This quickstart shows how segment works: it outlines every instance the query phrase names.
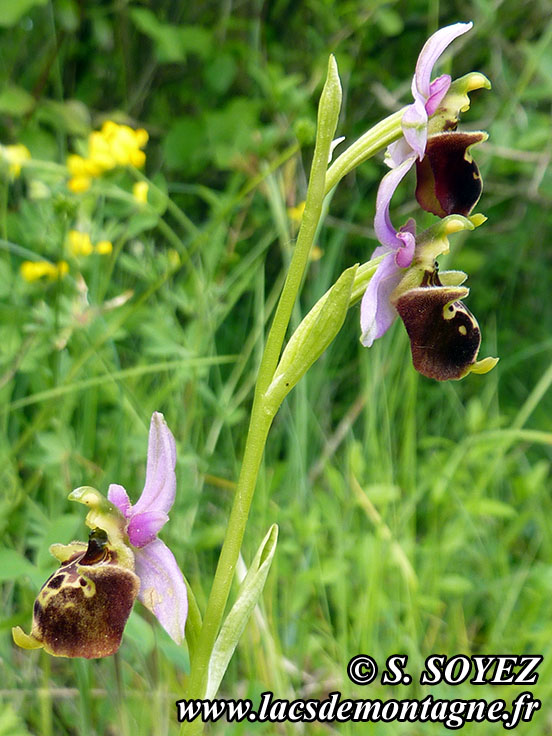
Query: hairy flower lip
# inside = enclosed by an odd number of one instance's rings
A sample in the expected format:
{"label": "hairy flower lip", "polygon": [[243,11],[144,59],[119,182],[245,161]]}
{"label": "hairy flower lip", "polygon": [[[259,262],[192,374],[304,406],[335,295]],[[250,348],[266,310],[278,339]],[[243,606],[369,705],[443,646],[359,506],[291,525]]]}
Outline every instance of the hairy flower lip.
{"label": "hairy flower lip", "polygon": [[15,627],[12,632],[15,643],[26,649],[44,648],[46,652],[54,656],[69,657],[99,658],[114,654],[119,648],[126,622],[129,616],[140,586],[139,578],[124,560],[121,565],[117,551],[111,544],[108,535],[104,530],[97,528],[91,531],[88,545],[76,541],[68,545],[52,545],[50,550],[59,561],[60,566],[43,585],[34,604],[31,634],[25,634],[20,627]]}
{"label": "hairy flower lip", "polygon": [[82,486],[69,493],[69,499],[83,504],[88,508],[86,523],[92,530],[88,545],[78,542],[67,545],[53,544],[49,550],[61,563],[60,567],[44,584],[35,603],[31,634],[26,634],[17,626],[12,631],[15,643],[27,649],[42,647],[55,656],[95,658],[113,654],[119,647],[124,628],[136,597],[153,613],[170,636],[179,644],[184,638],[187,612],[187,588],[182,574],[171,551],[156,535],[168,519],[168,513],[174,503],[176,488],[176,444],[162,414],[155,412],[152,417],[149,434],[146,479],[142,494],[133,507],[123,486],[111,484],[107,499],[94,487]]}
{"label": "hairy flower lip", "polygon": [[487,140],[488,136],[485,132],[449,132],[436,133],[428,138],[424,159],[416,161],[417,178],[416,199],[423,209],[442,218],[454,214],[468,216],[473,210],[480,198],[482,191],[482,181],[478,166],[473,159],[470,152],[471,147]]}
{"label": "hairy flower lip", "polygon": [[403,294],[396,302],[396,308],[405,326],[410,339],[412,358],[415,369],[424,376],[441,381],[464,378],[476,362],[481,342],[481,333],[476,319],[462,301],[470,292],[466,287],[419,286]]}

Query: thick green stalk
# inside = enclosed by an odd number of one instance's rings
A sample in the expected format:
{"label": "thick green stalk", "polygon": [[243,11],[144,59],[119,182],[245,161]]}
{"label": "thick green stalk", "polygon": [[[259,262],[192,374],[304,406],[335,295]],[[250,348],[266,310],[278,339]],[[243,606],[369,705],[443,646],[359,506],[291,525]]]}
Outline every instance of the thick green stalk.
{"label": "thick green stalk", "polygon": [[[269,385],[277,365],[295,302],[303,277],[320,218],[324,196],[325,178],[331,143],[337,126],[341,100],[341,90],[335,59],[330,57],[328,74],[319,105],[318,128],[304,215],[287,276],[268,337],[260,366],[244,456],[233,505],[210,596],[208,602],[192,668],[189,697],[201,698],[205,690],[209,660],[224,614],[243,538],[268,432],[274,415],[267,411],[264,402],[264,394]],[[198,734],[201,730],[194,722],[189,732]]]}
{"label": "thick green stalk", "polygon": [[362,163],[379,151],[400,138],[402,134],[401,122],[405,107],[378,123],[359,138],[337,158],[327,171],[326,178],[325,193],[328,194],[339,182],[345,176]]}

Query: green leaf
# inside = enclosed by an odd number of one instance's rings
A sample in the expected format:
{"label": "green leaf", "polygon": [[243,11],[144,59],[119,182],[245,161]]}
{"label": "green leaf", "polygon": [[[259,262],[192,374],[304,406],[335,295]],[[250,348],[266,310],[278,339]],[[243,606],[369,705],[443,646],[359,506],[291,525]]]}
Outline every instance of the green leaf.
{"label": "green leaf", "polygon": [[203,58],[210,52],[212,44],[211,34],[205,29],[198,26],[177,26],[159,21],[154,13],[146,8],[132,8],[131,17],[137,28],[154,41],[155,54],[160,63],[172,63],[185,61],[189,53],[195,54]]}
{"label": "green leaf", "polygon": [[510,505],[496,499],[488,498],[480,498],[478,499],[468,500],[466,503],[466,508],[468,512],[475,515],[502,518],[513,518],[516,514],[516,510]]}
{"label": "green leaf", "polygon": [[211,156],[217,167],[225,169],[233,167],[235,159],[242,156],[256,146],[254,131],[259,128],[259,105],[258,101],[243,97],[236,97],[223,108],[213,111],[207,112],[204,117],[204,124]]}
{"label": "green leaf", "polygon": [[10,27],[16,25],[23,16],[34,7],[47,4],[47,0],[5,0],[0,3],[0,27]]}
{"label": "green leaf", "polygon": [[315,305],[305,317],[291,337],[283,352],[280,361],[265,395],[265,400],[269,410],[275,413],[285,397],[335,338],[342,326],[350,303],[353,284],[358,265],[354,265],[342,273],[338,280]]}
{"label": "green leaf", "polygon": [[208,680],[205,697],[212,698],[216,695],[218,688],[245,627],[261,595],[275,553],[278,535],[278,526],[273,524],[262,542],[246,575],[240,588],[236,602],[230,611],[223,625],[213,648],[209,664]]}
{"label": "green leaf", "polygon": [[35,102],[34,97],[23,88],[15,85],[6,85],[0,93],[0,113],[11,115],[17,117],[23,116],[31,111]]}
{"label": "green leaf", "polygon": [[5,703],[2,707],[2,711],[0,714],[0,736],[30,736],[30,733],[23,722],[10,703]]}
{"label": "green leaf", "polygon": [[188,176],[193,176],[204,169],[208,161],[208,143],[204,124],[201,120],[190,117],[175,119],[162,144],[167,165],[172,170],[185,170]]}
{"label": "green leaf", "polygon": [[81,102],[77,100],[69,100],[62,102],[51,100],[45,100],[41,104],[37,111],[37,119],[50,125],[56,130],[61,130],[71,135],[86,137],[90,131],[90,115],[87,107]]}
{"label": "green leaf", "polygon": [[8,549],[0,550],[0,581],[15,580],[24,576],[30,576],[37,571],[35,566],[21,554],[14,550]]}

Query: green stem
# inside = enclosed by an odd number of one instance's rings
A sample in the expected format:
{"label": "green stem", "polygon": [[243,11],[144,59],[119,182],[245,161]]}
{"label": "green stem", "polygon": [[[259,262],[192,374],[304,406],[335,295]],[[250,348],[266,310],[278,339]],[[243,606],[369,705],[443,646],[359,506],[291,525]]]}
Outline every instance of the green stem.
{"label": "green stem", "polygon": [[402,108],[378,123],[365,133],[337,158],[327,171],[325,193],[327,194],[338,184],[341,179],[359,165],[387,146],[400,138],[402,134],[401,121],[406,108]]}
{"label": "green stem", "polygon": [[[202,697],[206,686],[210,656],[223,618],[240,550],[268,434],[274,415],[266,409],[264,394],[270,383],[278,362],[293,308],[303,277],[320,218],[324,196],[325,177],[330,148],[337,124],[341,100],[341,89],[335,61],[331,56],[326,83],[320,99],[317,136],[303,219],[288,272],[268,337],[259,370],[243,461],[228,525],[192,666],[189,698]],[[203,725],[196,722],[189,724],[189,733],[200,733]]]}

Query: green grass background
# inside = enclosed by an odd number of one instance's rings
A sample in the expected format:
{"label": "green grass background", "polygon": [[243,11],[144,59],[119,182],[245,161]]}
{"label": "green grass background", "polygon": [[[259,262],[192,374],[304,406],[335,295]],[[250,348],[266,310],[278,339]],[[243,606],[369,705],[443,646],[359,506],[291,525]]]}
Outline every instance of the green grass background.
{"label": "green grass background", "polygon": [[[552,8],[549,0],[452,2],[349,0],[179,3],[15,0],[0,12],[0,142],[25,142],[34,158],[58,163],[108,117],[149,129],[146,174],[157,184],[145,211],[116,194],[130,189],[130,174],[115,176],[98,197],[75,198],[53,179],[44,198],[33,196],[30,173],[2,188],[0,207],[0,581],[0,735],[175,735],[175,700],[185,696],[189,666],[186,649],[175,646],[141,605],[136,605],[117,656],[99,661],[71,661],[15,648],[10,627],[30,628],[33,599],[55,565],[47,546],[85,536],[84,513],[66,500],[69,490],[86,483],[105,491],[110,482],[122,483],[135,501],[143,486],[149,416],[162,410],[178,444],[178,495],[163,533],[204,608],[221,544],[241,457],[262,341],[297,233],[286,209],[304,200],[317,103],[329,52],[336,54],[345,93],[339,133],[351,141],[379,119],[407,102],[415,60],[425,38],[439,26],[472,19],[475,30],[455,43],[444,69],[458,76],[476,68],[491,79],[494,90],[475,93],[463,126],[490,131],[490,141],[474,151],[486,184],[478,209],[490,219],[475,232],[454,236],[446,264],[469,273],[469,304],[484,333],[481,354],[501,356],[493,373],[441,385],[417,375],[411,367],[408,339],[400,322],[369,351],[359,345],[358,307],[351,311],[336,341],[284,403],[272,429],[242,553],[248,563],[271,523],[281,526],[278,549],[259,610],[247,628],[221,687],[225,697],[324,697],[333,689],[354,698],[514,698],[520,689],[512,686],[417,687],[417,677],[428,654],[544,654],[535,695],[544,703],[531,724],[519,724],[517,734],[552,733],[552,554],[550,479],[552,448],[551,172]],[[385,169],[380,156],[351,174],[336,191],[317,242],[323,257],[311,263],[294,317],[295,325],[345,267],[371,256],[375,191]],[[27,251],[55,260],[62,258],[66,232],[81,224],[114,241],[114,254],[71,261],[70,274],[57,284],[26,284],[18,270]],[[442,724],[216,725],[210,733],[442,734]],[[345,676],[348,659],[363,651],[382,664],[391,653],[408,654],[413,686],[356,688]],[[407,184],[392,201],[395,223],[415,215],[421,228],[434,220],[419,211]],[[501,724],[471,724],[464,733],[501,733]]]}

